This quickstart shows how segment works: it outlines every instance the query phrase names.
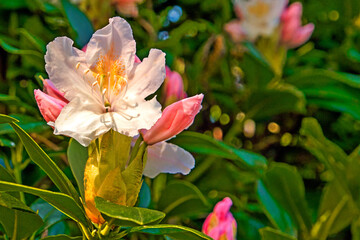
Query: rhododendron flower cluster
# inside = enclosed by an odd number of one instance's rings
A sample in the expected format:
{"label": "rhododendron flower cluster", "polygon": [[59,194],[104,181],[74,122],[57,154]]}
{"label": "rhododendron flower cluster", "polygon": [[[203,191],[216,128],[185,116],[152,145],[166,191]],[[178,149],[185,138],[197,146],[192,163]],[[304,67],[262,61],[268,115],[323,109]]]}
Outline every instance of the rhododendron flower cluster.
{"label": "rhododendron flower cluster", "polygon": [[[188,174],[195,164],[195,160],[189,153],[173,144],[163,142],[190,126],[201,108],[202,94],[190,98],[184,99],[169,106],[161,113],[161,107],[154,97],[150,102],[143,99],[155,91],[161,84],[165,77],[165,54],[158,50],[152,49],[148,57],[141,61],[135,54],[135,44],[129,24],[123,19],[117,17],[110,20],[110,24],[95,33],[89,43],[82,51],[72,47],[72,41],[66,37],[56,39],[47,46],[48,51],[45,58],[47,63],[46,68],[51,80],[44,80],[44,92],[35,89],[35,97],[43,117],[54,129],[54,133],[72,137],[85,146],[95,139],[112,129],[122,134],[132,137],[137,137],[140,129],[143,134],[145,142],[150,145],[148,149],[148,159],[144,172],[145,176],[154,177],[161,172]],[[169,78],[178,77],[174,72],[168,72]],[[181,97],[186,97],[184,93]]]}
{"label": "rhododendron flower cluster", "polygon": [[161,106],[154,97],[147,102],[145,98],[157,90],[165,78],[165,55],[162,51],[154,49],[150,50],[149,56],[140,63],[135,63],[135,43],[130,26],[124,19],[116,17],[109,20],[110,24],[94,33],[87,47],[86,52],[77,49],[72,46],[73,42],[69,38],[61,37],[48,44],[45,58],[47,71],[52,82],[59,91],[64,93],[64,97],[70,102],[62,110],[55,122],[51,123],[55,130],[54,133],[65,135],[75,138],[78,142],[85,146],[89,145],[91,141],[112,129],[128,136],[136,136],[139,129],[148,129],[161,117]]}

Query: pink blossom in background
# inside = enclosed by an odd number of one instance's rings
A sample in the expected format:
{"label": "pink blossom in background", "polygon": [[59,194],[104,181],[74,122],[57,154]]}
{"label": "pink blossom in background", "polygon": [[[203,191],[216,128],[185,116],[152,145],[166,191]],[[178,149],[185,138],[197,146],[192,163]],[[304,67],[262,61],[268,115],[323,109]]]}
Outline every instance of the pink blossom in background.
{"label": "pink blossom in background", "polygon": [[165,97],[165,104],[168,105],[176,101],[186,98],[187,96],[186,92],[184,90],[183,80],[181,76],[178,72],[174,71],[170,71],[172,70],[170,68],[166,66],[166,76],[163,89],[163,93]]}
{"label": "pink blossom in background", "polygon": [[132,17],[137,17],[138,15],[138,11],[137,4],[138,4],[144,1],[142,0],[113,0],[113,4],[115,4],[117,11],[125,16]]}
{"label": "pink blossom in background", "polygon": [[240,42],[246,40],[246,33],[245,33],[243,28],[241,25],[241,20],[233,20],[226,24],[224,28],[226,32],[230,35],[231,39],[235,42]]}
{"label": "pink blossom in background", "polygon": [[44,79],[44,92],[38,89],[34,90],[35,99],[38,105],[40,111],[46,122],[51,124],[52,123],[56,120],[64,106],[69,102],[68,100],[64,98],[63,93],[57,90],[51,81],[46,79],[45,81]]}
{"label": "pink blossom in background", "polygon": [[199,94],[192,97],[187,98],[174,103],[165,108],[163,112],[161,117],[150,130],[146,131],[142,131],[143,137],[145,142],[150,145],[160,142],[165,141],[173,137],[181,132],[192,124],[196,115],[198,114],[201,108],[201,103],[203,99],[203,94]]}
{"label": "pink blossom in background", "polygon": [[235,240],[236,236],[237,224],[233,216],[230,211],[229,211],[232,205],[232,202],[230,198],[226,197],[222,201],[218,202],[214,208],[214,211],[208,215],[203,225],[202,231],[207,235],[211,237],[215,240]]}
{"label": "pink blossom in background", "polygon": [[304,26],[301,26],[302,8],[302,4],[299,2],[295,2],[283,11],[281,18],[282,26],[281,39],[281,43],[286,46],[290,48],[294,48],[299,46],[305,43],[309,39],[312,34],[314,30],[314,24],[310,23]]}

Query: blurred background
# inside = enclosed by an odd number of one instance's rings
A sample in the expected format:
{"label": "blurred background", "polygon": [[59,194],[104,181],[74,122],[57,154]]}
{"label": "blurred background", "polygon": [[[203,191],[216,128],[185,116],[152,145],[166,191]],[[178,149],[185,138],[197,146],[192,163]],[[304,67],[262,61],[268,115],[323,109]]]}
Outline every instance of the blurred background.
{"label": "blurred background", "polygon": [[[74,46],[80,49],[86,45],[94,31],[105,26],[113,15],[124,17],[131,25],[136,42],[137,56],[142,60],[153,47],[166,52],[166,66],[180,75],[187,96],[204,93],[203,107],[190,129],[171,141],[194,154],[197,165],[188,176],[162,174],[154,179],[146,179],[140,195],[143,206],[164,211],[167,215],[164,222],[188,226],[200,230],[204,219],[218,201],[227,196],[233,200],[232,212],[238,224],[237,239],[261,239],[259,229],[269,226],[300,239],[360,239],[360,170],[358,148],[360,141],[360,4],[359,0],[301,1],[303,7],[302,24],[314,23],[315,29],[310,39],[302,45],[285,51],[279,69],[271,62],[280,54],[266,52],[267,40],[235,42],[223,27],[236,17],[233,2],[226,0],[154,0],[136,1],[135,6],[120,5],[127,1],[93,0],[1,0],[0,8],[0,112],[20,120],[19,124],[46,152],[75,183],[66,156],[69,139],[63,136],[55,136],[40,114],[34,96],[34,89],[43,89],[43,79],[47,79],[44,58],[47,44],[58,36],[67,36],[74,40]],[[55,187],[41,169],[31,162],[26,152],[10,126],[2,124],[0,128],[0,164],[12,173],[18,183],[57,191]],[[74,223],[49,205],[33,196],[24,194],[24,201],[34,209],[41,209],[40,214],[46,221],[45,226],[32,235],[34,239],[62,233],[77,236],[79,232]],[[164,107],[178,99],[166,96],[165,83],[156,95]],[[134,233],[129,239],[151,239]],[[287,180],[291,191],[287,192],[281,187]],[[342,206],[338,205],[348,193],[349,199]],[[4,231],[0,223],[0,234]],[[334,216],[330,223],[329,216]]]}

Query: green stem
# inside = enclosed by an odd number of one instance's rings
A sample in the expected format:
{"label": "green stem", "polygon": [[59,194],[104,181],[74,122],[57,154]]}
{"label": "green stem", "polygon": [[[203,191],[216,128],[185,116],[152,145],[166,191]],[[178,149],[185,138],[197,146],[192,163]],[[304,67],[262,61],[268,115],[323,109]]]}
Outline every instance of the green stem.
{"label": "green stem", "polygon": [[[18,184],[22,184],[22,167],[21,169],[22,160],[23,146],[21,142],[18,142],[15,149],[11,151],[13,167],[14,167],[14,175],[15,179]],[[27,203],[25,201],[25,197],[23,192],[20,192],[20,199],[23,203]]]}
{"label": "green stem", "polygon": [[107,236],[109,233],[111,229],[113,223],[115,219],[113,218],[111,218],[107,223],[105,227],[100,231],[102,232],[100,232],[102,236]]}
{"label": "green stem", "polygon": [[80,228],[83,234],[83,239],[85,236],[85,239],[92,240],[93,238],[93,237],[88,228],[83,225],[84,224],[78,223],[80,226]]}
{"label": "green stem", "polygon": [[13,232],[12,239],[17,239],[18,223],[18,213],[16,210],[15,212],[14,227]]}

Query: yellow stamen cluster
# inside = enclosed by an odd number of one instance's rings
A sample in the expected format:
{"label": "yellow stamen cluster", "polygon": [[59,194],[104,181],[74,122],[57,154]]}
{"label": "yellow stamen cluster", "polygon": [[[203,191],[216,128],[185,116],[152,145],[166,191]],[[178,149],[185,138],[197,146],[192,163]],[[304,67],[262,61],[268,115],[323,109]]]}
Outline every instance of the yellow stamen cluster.
{"label": "yellow stamen cluster", "polygon": [[262,1],[258,1],[255,5],[252,5],[248,7],[248,12],[257,17],[262,17],[269,13],[270,9],[270,8],[269,4]]}

